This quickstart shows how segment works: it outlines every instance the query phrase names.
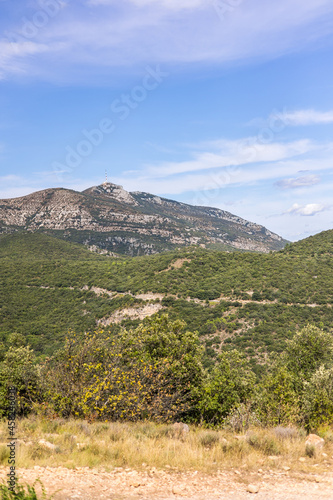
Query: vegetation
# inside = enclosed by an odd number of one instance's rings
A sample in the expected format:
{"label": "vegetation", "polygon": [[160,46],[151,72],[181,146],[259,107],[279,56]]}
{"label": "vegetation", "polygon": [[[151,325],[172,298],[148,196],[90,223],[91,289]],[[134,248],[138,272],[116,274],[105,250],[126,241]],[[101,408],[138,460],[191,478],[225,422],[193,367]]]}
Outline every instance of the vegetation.
{"label": "vegetation", "polygon": [[[6,485],[0,483],[0,496],[1,500],[35,500],[42,499],[46,500],[48,499],[50,500],[54,497],[47,496],[43,485],[38,479],[32,486],[28,485],[25,486],[19,483],[17,483],[14,491],[9,489]],[[40,487],[41,491],[41,497],[36,490],[37,483]]]}
{"label": "vegetation", "polygon": [[[333,422],[333,383],[332,296],[333,282],[331,246],[333,231],[305,241],[289,246],[283,251],[266,255],[209,251],[194,247],[167,254],[132,259],[103,257],[64,242],[53,245],[52,237],[35,234],[8,236],[0,239],[0,275],[4,285],[0,292],[0,331],[2,338],[0,349],[0,399],[1,415],[6,416],[8,388],[13,385],[18,389],[18,415],[25,416],[32,412],[51,418],[82,418],[91,421],[142,421],[169,422],[180,420],[210,427],[231,425],[240,430],[247,428],[254,422],[261,426],[298,425],[309,431]],[[120,324],[111,320],[115,311],[140,310],[148,302],[159,306],[158,313],[142,321],[125,317]],[[109,327],[102,328],[98,320],[111,317]]]}
{"label": "vegetation", "polygon": [[31,350],[27,347],[11,347],[0,365],[1,414],[6,417],[9,404],[7,398],[9,387],[15,385],[17,389],[18,413],[23,416],[33,412],[49,418],[71,417],[105,421],[140,421],[171,422],[179,420],[201,424],[207,427],[232,425],[239,430],[247,429],[253,421],[264,427],[278,425],[297,425],[312,431],[325,424],[333,424],[333,334],[311,326],[303,328],[288,344],[285,351],[267,364],[265,373],[259,381],[248,360],[236,350],[222,352],[212,370],[203,369],[203,350],[200,346],[197,334],[186,331],[183,324],[163,316],[151,319],[138,327],[112,335],[99,331],[81,336],[69,335],[64,347],[41,365],[36,366]]}
{"label": "vegetation", "polygon": [[[18,462],[21,467],[47,466],[72,468],[77,467],[94,467],[109,470],[118,467],[131,468],[139,470],[161,469],[172,471],[196,470],[208,473],[242,467],[244,471],[258,471],[258,467],[262,468],[264,474],[270,470],[282,472],[282,467],[289,466],[293,471],[314,472],[313,466],[317,463],[316,472],[321,472],[327,464],[327,459],[320,452],[311,457],[305,456],[306,433],[293,427],[257,428],[250,429],[248,433],[239,435],[234,432],[232,428],[216,429],[206,429],[192,425],[188,434],[178,435],[171,424],[158,424],[150,422],[89,422],[81,420],[48,419],[32,416],[19,421],[18,429],[22,444],[18,450]],[[333,433],[327,429],[323,429],[318,432],[325,440],[325,452],[330,458],[333,454]],[[54,445],[54,450],[40,443],[42,439]],[[6,432],[5,422],[0,422],[0,432]],[[299,457],[305,457],[305,462],[299,462]],[[6,465],[5,457],[1,464]],[[273,454],[277,459],[270,459]]]}
{"label": "vegetation", "polygon": [[[163,310],[159,314],[167,312],[172,320],[182,319],[190,331],[197,331],[206,350],[205,365],[213,366],[220,351],[236,348],[252,360],[253,368],[259,373],[268,353],[284,351],[287,341],[301,328],[309,324],[315,324],[327,331],[331,327],[333,318],[332,297],[333,286],[332,257],[329,251],[333,242],[333,231],[303,241],[290,245],[285,250],[267,255],[247,253],[231,253],[210,251],[195,247],[188,248],[166,254],[129,259],[104,257],[93,254],[81,247],[40,234],[20,234],[0,237],[0,339],[8,349],[8,336],[13,332],[23,334],[27,342],[40,356],[51,355],[63,344],[68,329],[80,332],[95,330],[97,321],[129,307],[142,307],[144,301],[135,295],[146,292],[161,294]],[[136,327],[140,322],[127,319],[122,323],[126,327]],[[98,287],[110,293],[96,294],[91,287]]]}

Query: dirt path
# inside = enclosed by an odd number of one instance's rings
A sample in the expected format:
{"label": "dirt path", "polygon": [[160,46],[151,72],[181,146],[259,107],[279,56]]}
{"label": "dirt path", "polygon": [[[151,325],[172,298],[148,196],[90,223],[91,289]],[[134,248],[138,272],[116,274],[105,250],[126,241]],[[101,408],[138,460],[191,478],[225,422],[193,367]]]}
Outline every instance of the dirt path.
{"label": "dirt path", "polygon": [[[318,474],[293,473],[289,471],[243,472],[237,470],[221,471],[213,475],[206,475],[196,471],[179,473],[170,471],[162,471],[151,468],[139,472],[129,469],[117,468],[108,473],[103,469],[90,469],[85,467],[72,469],[57,467],[36,467],[32,469],[18,469],[19,480],[32,484],[38,477],[45,486],[48,494],[58,491],[55,496],[55,500],[73,500],[77,499],[88,500],[102,499],[107,500],[172,500],[237,500],[253,498],[260,500],[333,499],[333,472],[325,472]],[[249,484],[259,487],[259,492],[254,494],[247,492]],[[3,466],[0,470],[0,479],[5,481],[7,469]]]}

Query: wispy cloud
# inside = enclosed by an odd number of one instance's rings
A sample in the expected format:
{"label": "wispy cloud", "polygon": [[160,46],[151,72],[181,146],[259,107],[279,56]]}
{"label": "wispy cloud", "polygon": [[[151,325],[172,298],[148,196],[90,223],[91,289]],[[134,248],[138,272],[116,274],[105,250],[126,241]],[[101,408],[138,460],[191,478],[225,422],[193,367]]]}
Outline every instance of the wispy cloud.
{"label": "wispy cloud", "polygon": [[[306,139],[287,143],[280,143],[262,144],[257,141],[255,137],[250,137],[244,139],[232,141],[222,140],[203,143],[201,147],[207,147],[206,151],[188,153],[194,156],[192,160],[180,162],[167,162],[156,165],[150,165],[146,166],[146,170],[147,174],[157,177],[163,177],[188,172],[194,172],[202,170],[207,170],[233,166],[247,165],[256,163],[273,162],[298,156],[314,150],[319,147],[311,141]],[[196,145],[197,150],[201,145]],[[211,150],[207,150],[209,146]]]}
{"label": "wispy cloud", "polygon": [[[273,3],[262,0],[254,2],[242,2],[223,22],[216,13],[213,0],[127,0],[121,1],[91,0],[81,6],[69,1],[58,15],[43,28],[38,31],[29,50],[34,50],[35,58],[30,58],[28,49],[24,61],[29,70],[29,76],[47,79],[72,81],[83,80],[90,82],[98,76],[109,74],[112,69],[117,68],[117,72],[137,71],[138,67],[151,62],[174,65],[174,70],[179,71],[189,64],[199,67],[209,64],[221,66],[235,62],[274,58],[293,51],[306,49],[311,38],[311,47],[331,33],[331,23],[321,23],[322,19],[333,14],[332,0],[282,0]],[[6,60],[1,67],[4,75],[13,72],[15,67],[22,67],[23,51],[20,55],[14,52],[7,54]],[[46,55],[45,45],[56,48],[56,58]],[[20,27],[11,25],[11,32],[20,31]],[[3,34],[2,43],[7,39]]]}
{"label": "wispy cloud", "polygon": [[[205,151],[200,152],[188,150],[188,156],[194,156],[194,160],[164,163],[144,166],[138,170],[131,170],[115,178],[115,182],[126,186],[131,190],[149,191],[158,194],[179,194],[194,191],[202,192],[212,190],[221,189],[232,186],[248,186],[268,181],[286,190],[293,188],[309,186],[318,184],[319,175],[313,172],[323,172],[332,170],[332,143],[320,144],[308,140],[285,143],[276,143],[261,145],[258,153],[247,148],[239,149],[243,141],[220,141],[202,143],[206,146]],[[223,143],[228,145],[228,156],[216,153],[217,143],[220,148]],[[299,175],[301,171],[312,172],[303,176]],[[207,144],[211,144],[211,149],[208,148]]]}
{"label": "wispy cloud", "polygon": [[320,177],[316,175],[308,175],[306,176],[299,177],[288,179],[283,179],[276,182],[275,185],[281,188],[286,189],[295,189],[299,188],[312,186],[319,183],[320,181]]}
{"label": "wispy cloud", "polygon": [[[132,4],[138,7],[156,7],[166,9],[174,10],[191,9],[195,9],[202,6],[208,6],[212,4],[214,0],[127,0],[127,4]],[[117,4],[119,0],[88,0],[88,5],[113,5]]]}
{"label": "wispy cloud", "polygon": [[305,216],[312,216],[327,209],[329,208],[324,205],[316,203],[312,203],[304,205],[299,205],[298,203],[294,203],[292,206],[286,213],[291,214]]}
{"label": "wispy cloud", "polygon": [[52,49],[48,45],[29,41],[15,42],[11,42],[7,40],[0,40],[0,79],[5,78],[9,74],[16,73],[22,73],[27,65],[24,61],[27,57],[38,54],[48,52]]}
{"label": "wispy cloud", "polygon": [[328,124],[333,123],[333,110],[324,112],[318,111],[311,109],[306,109],[290,112],[285,112],[281,114],[281,119],[289,126],[300,126],[322,124]]}

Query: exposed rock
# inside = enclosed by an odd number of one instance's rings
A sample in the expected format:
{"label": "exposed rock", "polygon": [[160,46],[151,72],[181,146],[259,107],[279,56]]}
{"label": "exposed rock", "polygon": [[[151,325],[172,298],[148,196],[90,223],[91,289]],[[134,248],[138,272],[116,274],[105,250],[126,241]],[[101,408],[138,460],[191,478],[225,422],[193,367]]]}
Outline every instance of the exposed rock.
{"label": "exposed rock", "polygon": [[41,439],[37,442],[41,445],[51,450],[55,450],[57,447],[57,446],[43,439]]}
{"label": "exposed rock", "polygon": [[181,422],[177,422],[173,424],[172,429],[172,433],[174,437],[182,437],[186,436],[189,432],[189,426],[186,424]]}
{"label": "exposed rock", "polygon": [[149,254],[195,244],[205,247],[212,246],[223,249],[236,249],[266,252],[283,248],[286,242],[280,237],[262,226],[245,220],[226,211],[215,208],[193,206],[144,193],[129,193],[120,186],[109,182],[86,190],[82,193],[60,188],[41,191],[20,198],[0,200],[0,233],[14,232],[20,230],[51,232],[62,238],[82,243],[92,250],[109,254],[113,252],[125,253],[130,255]]}
{"label": "exposed rock", "polygon": [[305,442],[305,446],[308,447],[313,447],[318,450],[319,449],[323,448],[325,440],[319,436],[315,434],[309,434]]}

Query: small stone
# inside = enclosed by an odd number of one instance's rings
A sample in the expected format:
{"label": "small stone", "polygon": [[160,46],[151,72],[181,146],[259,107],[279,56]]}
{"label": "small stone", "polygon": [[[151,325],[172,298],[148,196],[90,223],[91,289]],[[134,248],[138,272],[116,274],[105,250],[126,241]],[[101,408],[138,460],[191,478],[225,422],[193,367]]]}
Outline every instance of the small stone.
{"label": "small stone", "polygon": [[322,455],[325,459],[326,458],[329,456],[327,454],[323,452]]}
{"label": "small stone", "polygon": [[282,470],[289,471],[290,469],[290,467],[286,466],[281,467],[284,469]]}
{"label": "small stone", "polygon": [[259,468],[261,469],[258,469],[258,473],[260,474],[263,473],[263,469]]}
{"label": "small stone", "polygon": [[239,472],[241,471],[236,470],[233,472],[238,475],[242,474]]}
{"label": "small stone", "polygon": [[257,485],[249,484],[247,487],[247,492],[255,494],[259,492],[259,486]]}
{"label": "small stone", "polygon": [[181,488],[177,486],[173,486],[172,489],[172,493],[175,495],[182,496],[186,496],[186,492]]}
{"label": "small stone", "polygon": [[304,457],[300,457],[299,460],[301,462],[305,462],[306,460],[306,458]]}
{"label": "small stone", "polygon": [[268,456],[268,459],[273,460],[277,460],[280,458],[277,456]]}
{"label": "small stone", "polygon": [[320,477],[316,477],[315,479],[316,483],[320,483],[321,482],[321,478]]}

